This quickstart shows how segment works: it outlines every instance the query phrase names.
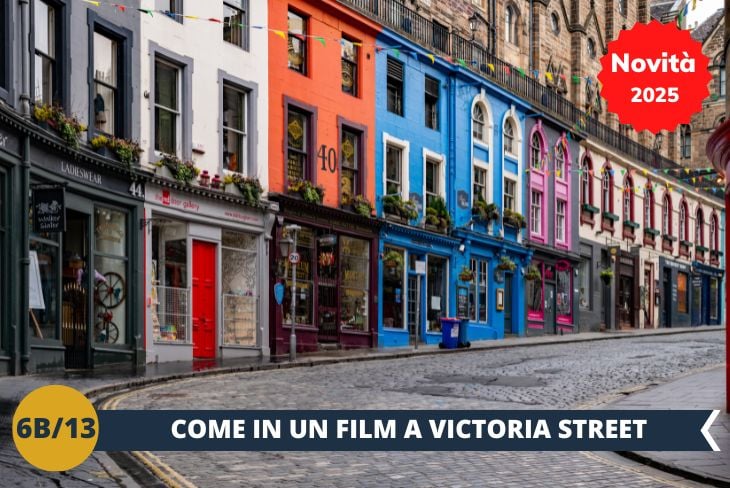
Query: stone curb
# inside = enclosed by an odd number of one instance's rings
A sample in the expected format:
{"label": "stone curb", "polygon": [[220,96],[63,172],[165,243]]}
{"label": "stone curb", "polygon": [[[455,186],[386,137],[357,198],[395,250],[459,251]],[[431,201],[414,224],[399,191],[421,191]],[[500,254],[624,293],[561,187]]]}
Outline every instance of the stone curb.
{"label": "stone curb", "polygon": [[679,467],[672,463],[660,461],[637,452],[627,451],[616,451],[616,454],[631,460],[662,471],[679,476],[685,479],[721,488],[730,488],[730,482],[702,474]]}

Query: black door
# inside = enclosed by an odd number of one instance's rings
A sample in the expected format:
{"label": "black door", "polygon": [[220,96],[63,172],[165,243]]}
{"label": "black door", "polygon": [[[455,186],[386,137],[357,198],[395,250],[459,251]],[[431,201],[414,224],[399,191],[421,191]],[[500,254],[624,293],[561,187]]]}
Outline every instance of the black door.
{"label": "black door", "polygon": [[63,343],[65,347],[65,369],[85,369],[90,367],[89,359],[90,355],[90,330],[89,263],[89,237],[90,215],[67,208],[66,219],[66,231],[63,235],[63,277],[61,326]]}
{"label": "black door", "polygon": [[555,303],[556,299],[555,294],[555,285],[551,283],[545,283],[545,291],[544,318],[545,322],[544,329],[545,334],[553,334],[557,333],[555,317]]}
{"label": "black door", "polygon": [[662,311],[662,322],[665,327],[671,327],[672,305],[672,293],[671,270],[667,269],[663,269],[663,289],[662,298],[663,302]]}
{"label": "black door", "polygon": [[505,274],[504,297],[504,334],[513,334],[512,313],[512,282],[513,274]]}

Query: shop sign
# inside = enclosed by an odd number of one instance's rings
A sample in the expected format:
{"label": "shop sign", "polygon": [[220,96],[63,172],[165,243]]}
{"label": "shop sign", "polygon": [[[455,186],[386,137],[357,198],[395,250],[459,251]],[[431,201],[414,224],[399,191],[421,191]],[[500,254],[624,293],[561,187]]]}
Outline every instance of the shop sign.
{"label": "shop sign", "polygon": [[14,154],[20,154],[20,147],[18,138],[3,131],[0,131],[0,149]]}
{"label": "shop sign", "polygon": [[236,205],[229,202],[224,204],[174,192],[167,189],[157,188],[152,188],[148,185],[145,189],[145,196],[146,200],[166,207],[177,209],[186,213],[197,215],[205,216],[259,226],[263,226],[263,216],[257,213],[249,212],[242,210],[236,210]]}
{"label": "shop sign", "polygon": [[337,244],[337,235],[333,234],[325,234],[327,235],[323,235],[318,238],[318,242],[320,246],[333,246]]}
{"label": "shop sign", "polygon": [[33,191],[32,201],[33,215],[33,229],[35,233],[60,232],[65,232],[65,191],[63,187],[50,186],[48,187],[36,187]]}

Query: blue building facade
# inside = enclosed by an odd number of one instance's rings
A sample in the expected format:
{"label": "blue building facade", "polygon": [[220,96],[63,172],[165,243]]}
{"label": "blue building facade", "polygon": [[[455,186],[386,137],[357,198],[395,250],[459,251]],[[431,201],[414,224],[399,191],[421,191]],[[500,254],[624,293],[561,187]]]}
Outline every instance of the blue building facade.
{"label": "blue building facade", "polygon": [[508,334],[525,335],[524,271],[530,260],[530,252],[523,244],[523,199],[524,123],[527,105],[469,71],[434,57],[392,31],[384,30],[377,42],[382,48],[376,57],[376,211],[389,222],[382,229],[380,242],[378,314],[380,347],[405,346],[414,341],[436,343],[441,341],[440,318],[458,316],[468,321],[466,336],[468,340],[499,339]]}

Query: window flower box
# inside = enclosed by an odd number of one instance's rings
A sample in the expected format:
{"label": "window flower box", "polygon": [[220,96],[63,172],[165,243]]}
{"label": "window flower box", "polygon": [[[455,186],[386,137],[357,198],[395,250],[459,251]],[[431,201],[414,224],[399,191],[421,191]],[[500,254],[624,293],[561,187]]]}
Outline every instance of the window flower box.
{"label": "window flower box", "polygon": [[641,225],[637,222],[629,220],[625,220],[623,223],[624,227],[627,227],[633,229],[638,229],[640,226]]}
{"label": "window flower box", "polygon": [[673,242],[677,241],[677,237],[669,234],[663,234],[662,237],[665,241],[668,241]]}
{"label": "window flower box", "polygon": [[520,213],[513,211],[509,209],[505,209],[503,217],[504,225],[510,226],[518,229],[526,227],[526,221],[524,217]]}
{"label": "window flower box", "polygon": [[661,233],[660,230],[652,228],[645,228],[644,231],[644,233],[653,236],[651,237],[655,237],[657,236]]}
{"label": "window flower box", "polygon": [[584,203],[581,207],[583,211],[590,213],[591,215],[596,214],[600,212],[599,208],[586,203]]}
{"label": "window flower box", "polygon": [[689,241],[685,240],[681,240],[680,243],[683,246],[689,248],[693,247],[693,243]]}
{"label": "window flower box", "polygon": [[616,214],[609,212],[603,212],[602,215],[603,218],[610,221],[615,222],[619,220],[619,216]]}

